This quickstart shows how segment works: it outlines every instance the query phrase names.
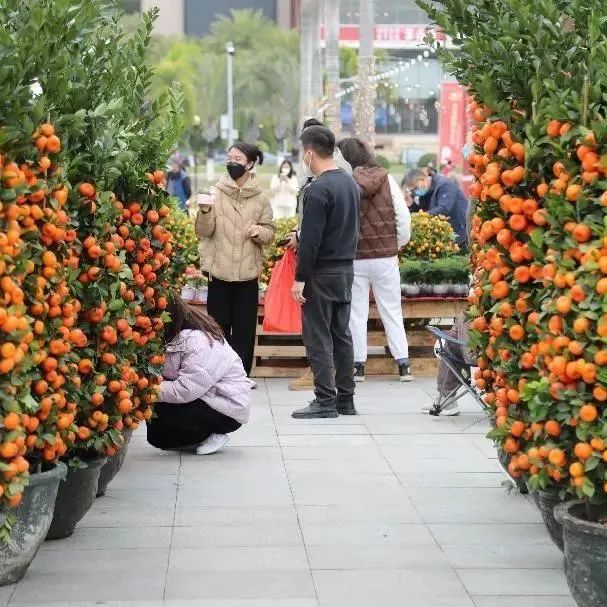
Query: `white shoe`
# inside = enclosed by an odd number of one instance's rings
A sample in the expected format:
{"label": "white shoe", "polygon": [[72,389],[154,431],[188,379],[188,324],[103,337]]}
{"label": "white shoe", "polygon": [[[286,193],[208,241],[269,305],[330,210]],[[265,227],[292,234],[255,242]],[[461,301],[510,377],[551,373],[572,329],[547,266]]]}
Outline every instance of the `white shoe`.
{"label": "white shoe", "polygon": [[[457,404],[454,404],[440,412],[439,416],[456,416],[460,414],[459,408]],[[434,404],[428,404],[422,406],[421,411],[428,414],[434,410]]]}
{"label": "white shoe", "polygon": [[227,434],[212,434],[207,439],[196,448],[196,455],[208,455],[216,452],[223,448],[230,440],[230,436]]}
{"label": "white shoe", "polygon": [[258,384],[254,381],[249,379],[250,383],[251,390],[256,390],[258,388]]}

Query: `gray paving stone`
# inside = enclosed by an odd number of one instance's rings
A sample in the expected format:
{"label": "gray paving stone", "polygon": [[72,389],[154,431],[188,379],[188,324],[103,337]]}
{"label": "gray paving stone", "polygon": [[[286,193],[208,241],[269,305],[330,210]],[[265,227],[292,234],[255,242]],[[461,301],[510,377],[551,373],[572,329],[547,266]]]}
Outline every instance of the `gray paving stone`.
{"label": "gray paving stone", "polygon": [[175,510],[175,526],[195,526],[230,524],[258,524],[263,523],[279,525],[288,524],[297,525],[297,512],[293,505],[278,507],[250,507],[246,508],[230,507],[200,507],[195,505],[188,507],[178,504]]}
{"label": "gray paving stone", "polygon": [[15,587],[14,585],[0,587],[0,607],[6,607],[13,592]]}
{"label": "gray paving stone", "polygon": [[337,525],[380,523],[405,524],[422,523],[420,515],[409,500],[394,504],[385,504],[378,508],[356,503],[341,505],[320,506],[298,505],[297,510],[298,516],[302,525],[317,524],[331,528]]}
{"label": "gray paving stone", "polygon": [[92,602],[113,600],[120,596],[120,600],[145,601],[162,600],[165,582],[165,569],[149,569],[134,572],[130,567],[122,570],[117,569],[112,573],[110,582],[107,575],[100,575],[94,572],[81,572],[75,575],[69,570],[65,569],[46,575],[32,571],[18,584],[13,595],[12,604],[17,605],[21,602],[36,602],[40,605],[40,597],[47,597],[52,601],[56,601],[57,597],[61,597],[63,604],[70,601],[81,601],[83,597]]}
{"label": "gray paving stone", "polygon": [[352,546],[353,541],[346,544],[332,545],[307,545],[306,548],[311,568],[315,570],[343,570],[400,569],[439,568],[450,570],[450,564],[438,546],[431,544],[415,545],[415,541],[408,544],[387,543],[380,546],[374,546],[369,543],[358,546]]}
{"label": "gray paving stone", "polygon": [[326,546],[330,545],[366,547],[398,545],[418,545],[435,546],[436,542],[426,526],[422,524],[408,524],[378,523],[368,522],[329,525],[323,524],[302,524],[303,537],[306,545]]}
{"label": "gray paving stone", "polygon": [[458,569],[457,573],[468,591],[472,595],[479,595],[498,596],[503,595],[542,596],[570,596],[564,573],[561,569],[486,569]]}
{"label": "gray paving stone", "polygon": [[451,600],[468,598],[464,587],[455,573],[449,569],[389,570],[325,571],[312,571],[320,601],[328,599],[367,601],[367,605],[418,605],[418,599],[425,598],[435,600],[441,596]]}
{"label": "gray paving stone", "polygon": [[374,438],[366,434],[354,435],[303,435],[284,435],[280,437],[280,445],[285,446],[318,447],[319,446],[375,446]]}
{"label": "gray paving stone", "polygon": [[[471,597],[460,597],[456,598],[431,596],[416,596],[414,597],[404,594],[399,597],[394,597],[390,603],[384,603],[384,605],[396,606],[427,607],[475,607]],[[372,598],[327,599],[320,599],[319,603],[320,607],[369,607],[376,604]]]}
{"label": "gray paving stone", "polygon": [[419,472],[414,474],[408,473],[397,473],[397,476],[402,484],[407,488],[499,488],[507,480],[505,475],[501,472],[451,472],[447,474],[440,472]]}
{"label": "gray paving stone", "polygon": [[176,527],[173,534],[172,547],[177,548],[195,548],[204,546],[299,546],[303,544],[300,528],[295,524],[250,523],[244,524],[207,525],[200,527]]}
{"label": "gray paving stone", "polygon": [[490,544],[476,545],[442,544],[441,547],[452,566],[456,569],[471,568],[554,569],[563,570],[563,555],[554,544],[532,544],[520,545],[515,553],[512,549],[512,544]]}
{"label": "gray paving stone", "polygon": [[168,600],[163,603],[163,607],[318,607],[318,602],[314,599],[288,599],[284,598],[278,599],[212,599],[208,600],[204,599],[184,600]]}
{"label": "gray paving stone", "polygon": [[165,599],[194,599],[202,597],[209,599],[223,598],[238,599],[272,599],[315,598],[314,585],[309,571],[227,571],[200,572],[194,575],[189,571],[169,570],[167,577]]}
{"label": "gray paving stone", "polygon": [[520,596],[500,597],[496,596],[490,597],[484,597],[474,596],[473,598],[475,607],[576,607],[576,603],[571,597],[557,596]]}
{"label": "gray paving stone", "polygon": [[169,548],[137,548],[135,549],[78,549],[62,551],[59,559],[56,551],[41,551],[34,560],[29,570],[31,576],[59,574],[65,571],[71,571],[76,575],[83,573],[99,573],[100,575],[113,574],[117,571],[125,571],[132,568],[137,571],[158,570],[166,569],[169,559]]}
{"label": "gray paving stone", "polygon": [[283,424],[277,424],[277,432],[279,436],[297,435],[366,435],[370,433],[364,424],[351,425],[329,424],[327,423],[315,425],[309,424],[285,423]]}
{"label": "gray paving stone", "polygon": [[285,547],[281,546],[223,547],[214,546],[207,548],[171,548],[169,570],[189,571],[195,574],[201,571],[264,571],[269,570],[282,571],[303,570],[308,571],[309,567],[306,552],[303,546],[295,546]]}
{"label": "gray paving stone", "polygon": [[439,544],[443,545],[456,544],[463,545],[504,544],[513,545],[550,544],[551,542],[543,523],[534,523],[483,524],[430,524],[429,528]]}
{"label": "gray paving stone", "polygon": [[175,506],[153,509],[128,507],[123,505],[119,507],[110,499],[105,497],[97,499],[92,508],[78,525],[79,529],[83,527],[116,528],[149,527],[170,527],[173,523]]}
{"label": "gray paving stone", "polygon": [[133,549],[142,548],[164,548],[170,545],[172,527],[156,527],[124,528],[109,531],[104,528],[88,528],[78,526],[71,537],[65,539],[48,541],[43,543],[40,551],[61,551],[83,549],[110,549],[129,548]]}

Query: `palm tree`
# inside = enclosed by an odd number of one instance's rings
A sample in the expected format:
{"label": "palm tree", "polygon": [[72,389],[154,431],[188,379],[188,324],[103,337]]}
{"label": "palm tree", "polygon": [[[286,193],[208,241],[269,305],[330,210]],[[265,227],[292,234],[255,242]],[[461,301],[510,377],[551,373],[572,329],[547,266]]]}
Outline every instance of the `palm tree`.
{"label": "palm tree", "polygon": [[375,4],[374,0],[360,0],[360,37],[357,86],[355,98],[355,132],[357,136],[372,146],[375,138],[375,90],[372,79],[375,71],[375,60],[373,52]]}
{"label": "palm tree", "polygon": [[326,116],[328,125],[333,131],[338,139],[341,133],[341,97],[337,96],[340,91],[340,62],[339,39],[340,13],[340,0],[329,0],[325,5],[325,28],[326,50],[327,83],[326,88],[327,105]]}

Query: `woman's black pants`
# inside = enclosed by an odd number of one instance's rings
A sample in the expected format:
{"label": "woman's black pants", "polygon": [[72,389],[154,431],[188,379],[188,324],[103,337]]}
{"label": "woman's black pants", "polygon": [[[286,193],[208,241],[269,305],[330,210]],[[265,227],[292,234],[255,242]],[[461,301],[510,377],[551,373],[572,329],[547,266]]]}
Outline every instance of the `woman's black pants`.
{"label": "woman's black pants", "polygon": [[232,433],[240,428],[241,424],[235,420],[213,409],[201,400],[197,400],[190,403],[184,404],[157,403],[154,409],[155,415],[147,425],[147,439],[149,444],[160,449],[174,449],[195,446],[203,442],[213,433],[220,434]]}
{"label": "woman's black pants", "polygon": [[228,342],[241,359],[246,373],[250,375],[253,363],[257,325],[258,297],[258,281],[228,282],[212,277],[209,283],[207,310],[209,314],[221,327]]}

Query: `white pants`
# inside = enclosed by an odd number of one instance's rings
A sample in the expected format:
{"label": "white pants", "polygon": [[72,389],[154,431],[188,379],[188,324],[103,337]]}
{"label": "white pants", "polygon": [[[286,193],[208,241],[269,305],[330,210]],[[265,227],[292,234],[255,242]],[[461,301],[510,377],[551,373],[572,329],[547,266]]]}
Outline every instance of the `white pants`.
{"label": "white pants", "polygon": [[352,305],[350,321],[350,329],[353,337],[354,359],[355,363],[364,363],[367,358],[367,327],[369,312],[369,292],[372,288],[378,309],[387,337],[391,353],[395,360],[408,358],[408,344],[404,327],[401,303],[401,291],[399,266],[397,257],[361,260],[354,260],[354,280],[352,292]]}

